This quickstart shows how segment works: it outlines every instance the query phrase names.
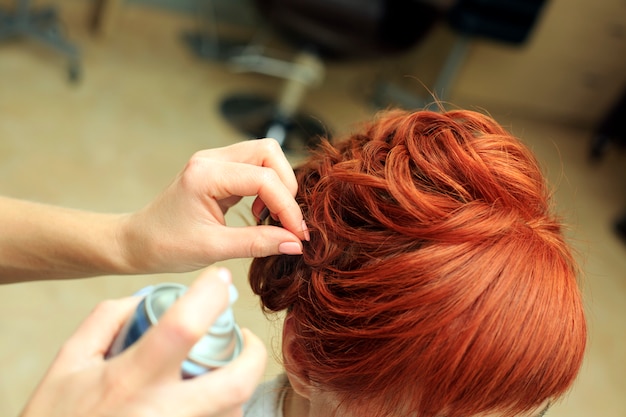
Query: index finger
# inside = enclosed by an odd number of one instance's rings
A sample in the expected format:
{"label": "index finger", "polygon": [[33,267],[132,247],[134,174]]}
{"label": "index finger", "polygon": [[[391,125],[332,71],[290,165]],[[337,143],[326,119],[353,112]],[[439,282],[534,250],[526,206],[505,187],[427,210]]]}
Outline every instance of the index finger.
{"label": "index finger", "polygon": [[180,375],[181,365],[196,342],[205,334],[212,324],[228,305],[228,284],[231,280],[228,269],[211,267],[202,273],[199,277],[189,288],[163,315],[156,324],[147,331],[138,341],[119,356],[117,360],[126,370],[126,379],[140,381],[150,380],[164,376]]}
{"label": "index finger", "polygon": [[[280,219],[283,227],[297,237],[308,240],[303,221],[303,214],[293,194],[287,187],[275,169],[251,164],[218,159],[213,154],[214,160],[197,153],[187,166],[183,175],[196,185],[194,192],[198,194],[199,198],[219,203],[237,196],[258,196],[272,213]],[[295,178],[295,174],[291,170],[291,175]]]}
{"label": "index finger", "polygon": [[241,142],[229,146],[201,151],[198,154],[199,156],[223,161],[244,163],[273,169],[290,193],[295,197],[298,187],[295,175],[292,167],[290,163],[287,159],[280,145],[275,139],[266,138]]}

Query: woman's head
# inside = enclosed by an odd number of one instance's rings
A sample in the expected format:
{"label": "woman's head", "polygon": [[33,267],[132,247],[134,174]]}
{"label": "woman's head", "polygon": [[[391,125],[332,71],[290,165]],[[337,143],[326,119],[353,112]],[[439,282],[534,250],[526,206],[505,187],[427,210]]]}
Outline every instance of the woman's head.
{"label": "woman's head", "polygon": [[302,257],[281,256],[253,260],[249,281],[268,311],[288,310],[294,337],[290,348],[297,363],[289,366],[316,388],[333,393],[342,406],[361,416],[468,417],[487,414],[519,415],[565,393],[580,368],[586,341],[586,327],[574,260],[561,232],[561,225],[551,212],[547,187],[533,154],[489,117],[469,111],[452,111],[447,113],[390,111],[381,114],[344,140],[324,144],[296,171],[299,187],[297,198],[312,235]]}

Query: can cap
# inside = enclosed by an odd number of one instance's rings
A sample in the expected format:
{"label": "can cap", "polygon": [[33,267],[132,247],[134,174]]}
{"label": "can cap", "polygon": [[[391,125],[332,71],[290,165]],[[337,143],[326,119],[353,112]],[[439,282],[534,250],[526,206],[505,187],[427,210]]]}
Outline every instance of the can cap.
{"label": "can cap", "polygon": [[146,297],[145,310],[151,324],[157,323],[168,308],[187,291],[187,287],[181,284],[171,283],[165,283],[155,286],[153,289]]}

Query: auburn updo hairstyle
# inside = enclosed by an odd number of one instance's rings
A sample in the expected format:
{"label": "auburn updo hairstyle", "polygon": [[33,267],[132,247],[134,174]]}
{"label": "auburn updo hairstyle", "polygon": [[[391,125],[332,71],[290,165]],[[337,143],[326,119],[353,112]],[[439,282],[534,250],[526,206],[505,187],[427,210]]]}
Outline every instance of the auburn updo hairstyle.
{"label": "auburn updo hairstyle", "polygon": [[314,387],[334,393],[344,408],[356,416],[467,417],[495,413],[514,417],[562,395],[572,384],[580,368],[586,344],[586,326],[575,260],[563,235],[561,223],[552,212],[549,190],[534,155],[519,141],[489,117],[475,112],[459,110],[446,112],[389,110],[381,113],[347,137],[332,144],[326,140],[296,171],[299,187],[297,198],[312,236],[301,256],[276,256],[254,259],[248,276],[266,311],[287,310],[293,319],[299,368]]}

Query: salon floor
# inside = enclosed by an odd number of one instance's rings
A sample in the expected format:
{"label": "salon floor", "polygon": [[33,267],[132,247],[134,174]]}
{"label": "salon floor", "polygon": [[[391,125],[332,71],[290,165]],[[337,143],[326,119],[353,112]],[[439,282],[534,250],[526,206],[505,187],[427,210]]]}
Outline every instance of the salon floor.
{"label": "salon floor", "polygon": [[[19,41],[0,44],[0,194],[84,209],[121,212],[139,209],[164,188],[196,150],[231,144],[246,139],[226,122],[219,113],[219,102],[230,93],[245,91],[272,92],[281,85],[280,81],[260,75],[234,73],[223,64],[197,60],[180,41],[180,30],[194,28],[189,18],[130,4],[123,6],[112,35],[103,39],[91,37],[86,29],[86,2],[64,1],[63,10],[71,37],[80,44],[83,54],[83,80],[75,87],[66,83],[65,60],[33,43]],[[590,344],[586,361],[574,390],[548,414],[555,417],[626,417],[626,246],[611,231],[611,221],[625,205],[623,155],[609,154],[600,164],[592,165],[586,161],[590,132],[543,122],[524,120],[521,115],[509,114],[498,119],[534,148],[557,192],[557,207],[571,226],[571,237],[577,249],[585,275],[583,283],[590,326]],[[197,273],[186,274],[96,278],[84,280],[7,285],[0,288],[0,329],[3,341],[0,347],[0,416],[16,416],[63,342],[99,300],[125,296],[148,284],[169,281],[190,283]],[[338,133],[374,111],[358,92],[355,79],[348,70],[339,68],[329,73],[325,84],[307,96],[307,107]],[[246,285],[247,259],[225,262],[232,271],[241,295],[234,310],[241,325],[252,329],[267,341],[272,358],[278,353],[280,321],[267,321]],[[227,217],[230,224],[243,225],[249,219],[247,201]],[[276,360],[270,359],[267,378],[281,371]],[[497,116],[498,109],[487,109]]]}

